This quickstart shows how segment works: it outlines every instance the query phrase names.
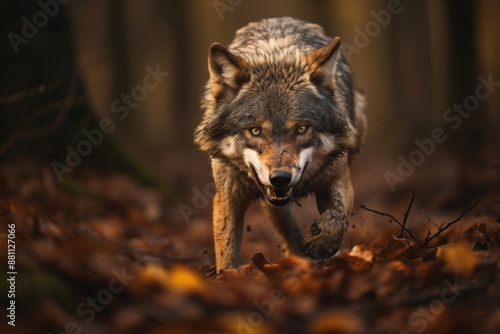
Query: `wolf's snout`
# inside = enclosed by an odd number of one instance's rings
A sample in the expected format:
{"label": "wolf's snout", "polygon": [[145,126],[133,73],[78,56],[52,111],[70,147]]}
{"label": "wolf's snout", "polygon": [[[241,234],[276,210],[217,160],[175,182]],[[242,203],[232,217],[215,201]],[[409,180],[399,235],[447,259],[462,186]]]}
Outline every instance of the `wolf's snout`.
{"label": "wolf's snout", "polygon": [[292,179],[292,175],[288,171],[280,170],[276,170],[271,172],[270,177],[270,182],[274,187],[279,188],[286,188],[290,183]]}

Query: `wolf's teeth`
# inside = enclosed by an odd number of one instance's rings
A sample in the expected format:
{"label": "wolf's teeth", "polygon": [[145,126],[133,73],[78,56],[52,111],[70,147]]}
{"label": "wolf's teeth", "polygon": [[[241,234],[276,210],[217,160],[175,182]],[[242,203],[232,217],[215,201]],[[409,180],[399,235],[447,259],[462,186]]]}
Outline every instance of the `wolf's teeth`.
{"label": "wolf's teeth", "polygon": [[289,188],[283,195],[280,191],[280,196],[278,196],[277,190],[271,187],[266,187],[266,194],[269,198],[274,200],[279,199],[285,199],[289,197],[292,193],[293,189],[291,188]]}
{"label": "wolf's teeth", "polygon": [[276,194],[271,187],[266,187],[266,190],[267,196],[273,199],[277,198],[276,197]]}

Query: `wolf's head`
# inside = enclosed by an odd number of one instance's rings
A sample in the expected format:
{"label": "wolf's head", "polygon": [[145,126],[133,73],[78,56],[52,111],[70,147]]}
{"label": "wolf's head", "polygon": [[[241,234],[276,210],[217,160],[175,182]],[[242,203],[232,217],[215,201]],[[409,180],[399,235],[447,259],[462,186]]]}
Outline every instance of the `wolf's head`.
{"label": "wolf's head", "polygon": [[208,64],[210,73],[210,78],[202,105],[205,110],[204,118],[195,133],[195,147],[213,158],[221,159],[243,171],[255,182],[268,202],[275,206],[281,206],[290,202],[296,193],[307,187],[307,183],[324,170],[343,152],[356,152],[356,131],[353,125],[354,120],[353,91],[348,68],[339,50],[341,43],[338,37],[326,46],[306,52],[277,45],[272,46],[272,50],[261,50],[257,44],[251,53],[238,50],[230,50],[217,43],[210,47]]}

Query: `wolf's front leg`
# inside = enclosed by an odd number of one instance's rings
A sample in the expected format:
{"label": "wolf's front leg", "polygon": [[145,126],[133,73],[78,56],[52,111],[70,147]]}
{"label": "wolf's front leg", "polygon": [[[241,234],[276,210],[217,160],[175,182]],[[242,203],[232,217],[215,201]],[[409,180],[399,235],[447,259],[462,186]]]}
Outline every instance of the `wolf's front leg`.
{"label": "wolf's front leg", "polygon": [[329,188],[321,189],[315,193],[317,201],[318,208],[321,215],[317,218],[311,226],[309,233],[303,236],[301,243],[303,253],[307,256],[318,260],[328,258],[335,254],[338,250],[344,235],[347,230],[349,223],[349,219],[347,213],[352,209],[353,201],[353,189],[350,181],[348,165],[346,165],[341,177],[333,181]]}
{"label": "wolf's front leg", "polygon": [[241,208],[228,196],[219,192],[214,196],[213,207],[213,217],[214,241],[216,260],[216,272],[219,273],[221,269],[234,268],[238,266],[238,262],[242,236],[244,213],[244,209]]}
{"label": "wolf's front leg", "polygon": [[278,208],[272,206],[262,199],[261,202],[261,206],[264,212],[268,218],[273,224],[286,241],[286,246],[284,254],[286,257],[290,254],[298,254],[300,249],[300,238],[301,234],[295,218],[292,211],[291,205],[286,205],[288,206]]}

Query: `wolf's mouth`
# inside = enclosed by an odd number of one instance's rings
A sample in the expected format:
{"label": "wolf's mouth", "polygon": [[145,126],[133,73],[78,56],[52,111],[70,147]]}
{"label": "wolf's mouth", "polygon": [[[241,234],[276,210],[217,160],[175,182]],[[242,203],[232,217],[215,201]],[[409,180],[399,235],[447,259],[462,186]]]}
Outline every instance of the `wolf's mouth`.
{"label": "wolf's mouth", "polygon": [[291,202],[293,198],[293,187],[277,188],[273,187],[262,184],[254,167],[251,167],[253,178],[258,186],[261,190],[266,201],[270,204],[274,206],[279,207],[283,206]]}
{"label": "wolf's mouth", "polygon": [[276,188],[269,186],[265,186],[265,197],[268,202],[272,205],[277,206],[283,206],[289,203],[292,199],[293,189],[292,187],[286,188]]}

